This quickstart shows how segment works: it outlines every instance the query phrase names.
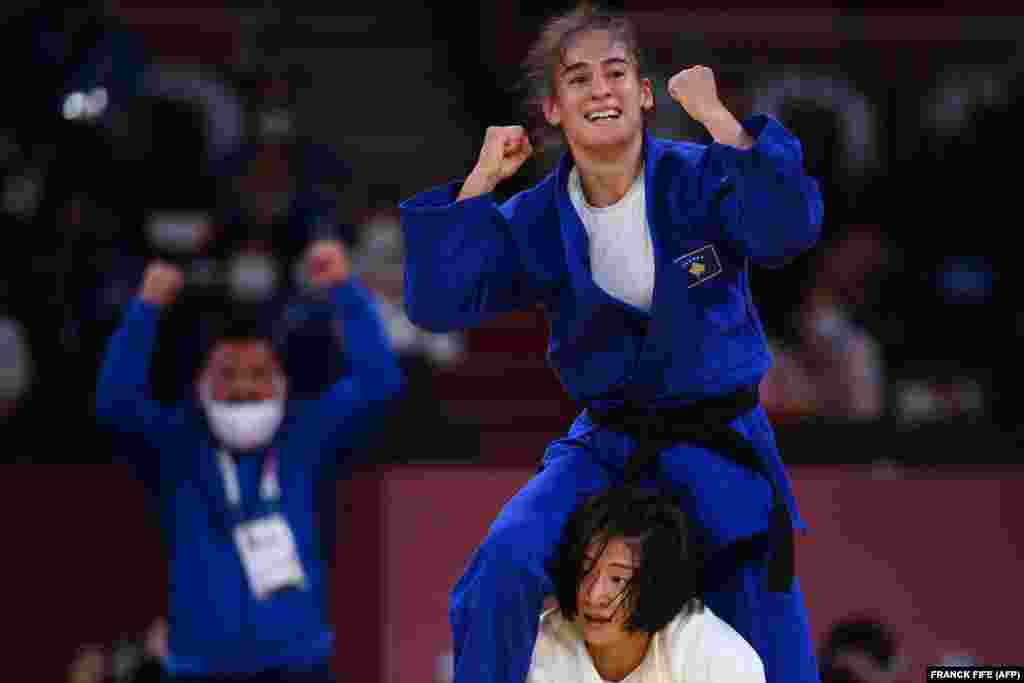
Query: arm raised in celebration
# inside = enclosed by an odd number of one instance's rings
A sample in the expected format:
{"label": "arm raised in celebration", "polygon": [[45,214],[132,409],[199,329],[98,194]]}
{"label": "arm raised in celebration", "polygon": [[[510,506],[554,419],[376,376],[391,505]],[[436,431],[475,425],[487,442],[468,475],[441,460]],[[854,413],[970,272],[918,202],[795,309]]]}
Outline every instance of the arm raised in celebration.
{"label": "arm raised in celebration", "polygon": [[824,204],[817,181],[805,175],[801,142],[777,121],[766,115],[753,116],[740,123],[720,101],[712,69],[704,66],[695,66],[679,72],[669,81],[668,92],[692,118],[702,124],[714,139],[705,156],[702,180],[702,195],[718,197],[717,209],[727,232],[727,238],[741,255],[763,267],[780,267],[813,246],[819,238],[824,214]]}
{"label": "arm raised in celebration", "polygon": [[524,129],[519,126],[489,127],[476,167],[463,183],[452,183],[420,194],[400,205],[405,251],[405,307],[410,320],[420,327],[435,332],[445,332],[472,327],[490,316],[525,308],[541,299],[541,288],[529,277],[513,234],[515,228],[514,201],[499,209],[493,194],[498,184],[515,173],[533,152]]}

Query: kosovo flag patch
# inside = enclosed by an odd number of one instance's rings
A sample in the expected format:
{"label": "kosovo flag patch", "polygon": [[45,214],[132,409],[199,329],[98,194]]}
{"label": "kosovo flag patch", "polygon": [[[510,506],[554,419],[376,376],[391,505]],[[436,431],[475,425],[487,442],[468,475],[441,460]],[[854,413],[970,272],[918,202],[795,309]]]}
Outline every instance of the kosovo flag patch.
{"label": "kosovo flag patch", "polygon": [[709,244],[696,250],[675,259],[673,263],[682,268],[687,273],[688,288],[698,285],[720,274],[723,269],[717,253],[713,244]]}

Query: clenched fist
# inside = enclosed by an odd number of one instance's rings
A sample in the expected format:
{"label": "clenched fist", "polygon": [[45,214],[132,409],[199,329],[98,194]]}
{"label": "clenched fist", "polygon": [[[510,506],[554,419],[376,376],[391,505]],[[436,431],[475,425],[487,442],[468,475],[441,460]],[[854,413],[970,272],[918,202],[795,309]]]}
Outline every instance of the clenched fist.
{"label": "clenched fist", "polygon": [[477,164],[463,186],[459,199],[463,199],[493,191],[498,184],[516,173],[526,160],[532,155],[533,149],[524,126],[493,126],[487,128]]}
{"label": "clenched fist", "polygon": [[678,102],[693,119],[702,123],[720,112],[724,107],[719,98],[714,73],[709,67],[698,65],[683,70],[673,76],[668,82],[668,91],[671,97]]}
{"label": "clenched fist", "polygon": [[326,288],[340,284],[348,280],[351,274],[350,260],[346,250],[342,243],[337,240],[319,240],[312,243],[307,251],[305,259],[308,276],[311,282],[318,287]]}
{"label": "clenched fist", "polygon": [[741,149],[749,149],[756,143],[753,139],[720,100],[713,71],[709,67],[698,65],[680,71],[668,81],[668,91],[671,97],[679,103],[691,118],[702,124],[717,142]]}
{"label": "clenched fist", "polygon": [[174,303],[185,281],[184,275],[180,269],[166,262],[156,261],[149,264],[144,271],[143,282],[140,291],[140,296],[144,302],[159,306],[166,306]]}

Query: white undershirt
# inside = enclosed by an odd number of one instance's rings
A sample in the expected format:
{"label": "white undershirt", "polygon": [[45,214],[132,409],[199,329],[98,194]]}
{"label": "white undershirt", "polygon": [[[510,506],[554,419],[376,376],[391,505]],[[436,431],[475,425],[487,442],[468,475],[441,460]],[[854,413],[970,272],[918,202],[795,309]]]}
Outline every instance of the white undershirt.
{"label": "white undershirt", "polygon": [[588,234],[591,269],[595,283],[610,295],[646,311],[650,311],[653,294],[655,268],[651,235],[646,215],[644,174],[642,168],[637,178],[626,193],[618,202],[606,207],[594,207],[587,203],[582,187],[578,171],[575,166],[569,176],[568,187],[570,198]]}

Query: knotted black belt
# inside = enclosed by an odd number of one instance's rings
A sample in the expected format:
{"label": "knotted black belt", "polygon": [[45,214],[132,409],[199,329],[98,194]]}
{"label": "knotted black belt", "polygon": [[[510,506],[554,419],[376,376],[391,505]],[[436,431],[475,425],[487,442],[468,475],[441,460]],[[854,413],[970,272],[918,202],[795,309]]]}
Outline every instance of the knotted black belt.
{"label": "knotted black belt", "polygon": [[638,447],[628,458],[624,473],[626,482],[639,482],[645,473],[653,471],[660,453],[671,446],[685,442],[711,450],[765,477],[772,487],[773,499],[768,530],[733,542],[716,551],[705,564],[702,583],[705,590],[711,590],[723,584],[737,572],[742,565],[773,553],[767,565],[766,581],[768,590],[776,592],[788,592],[792,586],[795,568],[793,529],[791,515],[778,484],[749,440],[732,427],[730,423],[758,406],[759,398],[756,387],[749,387],[724,396],[707,399],[677,408],[655,408],[626,405],[606,411],[587,410],[594,422],[604,428],[627,434],[637,441]]}

